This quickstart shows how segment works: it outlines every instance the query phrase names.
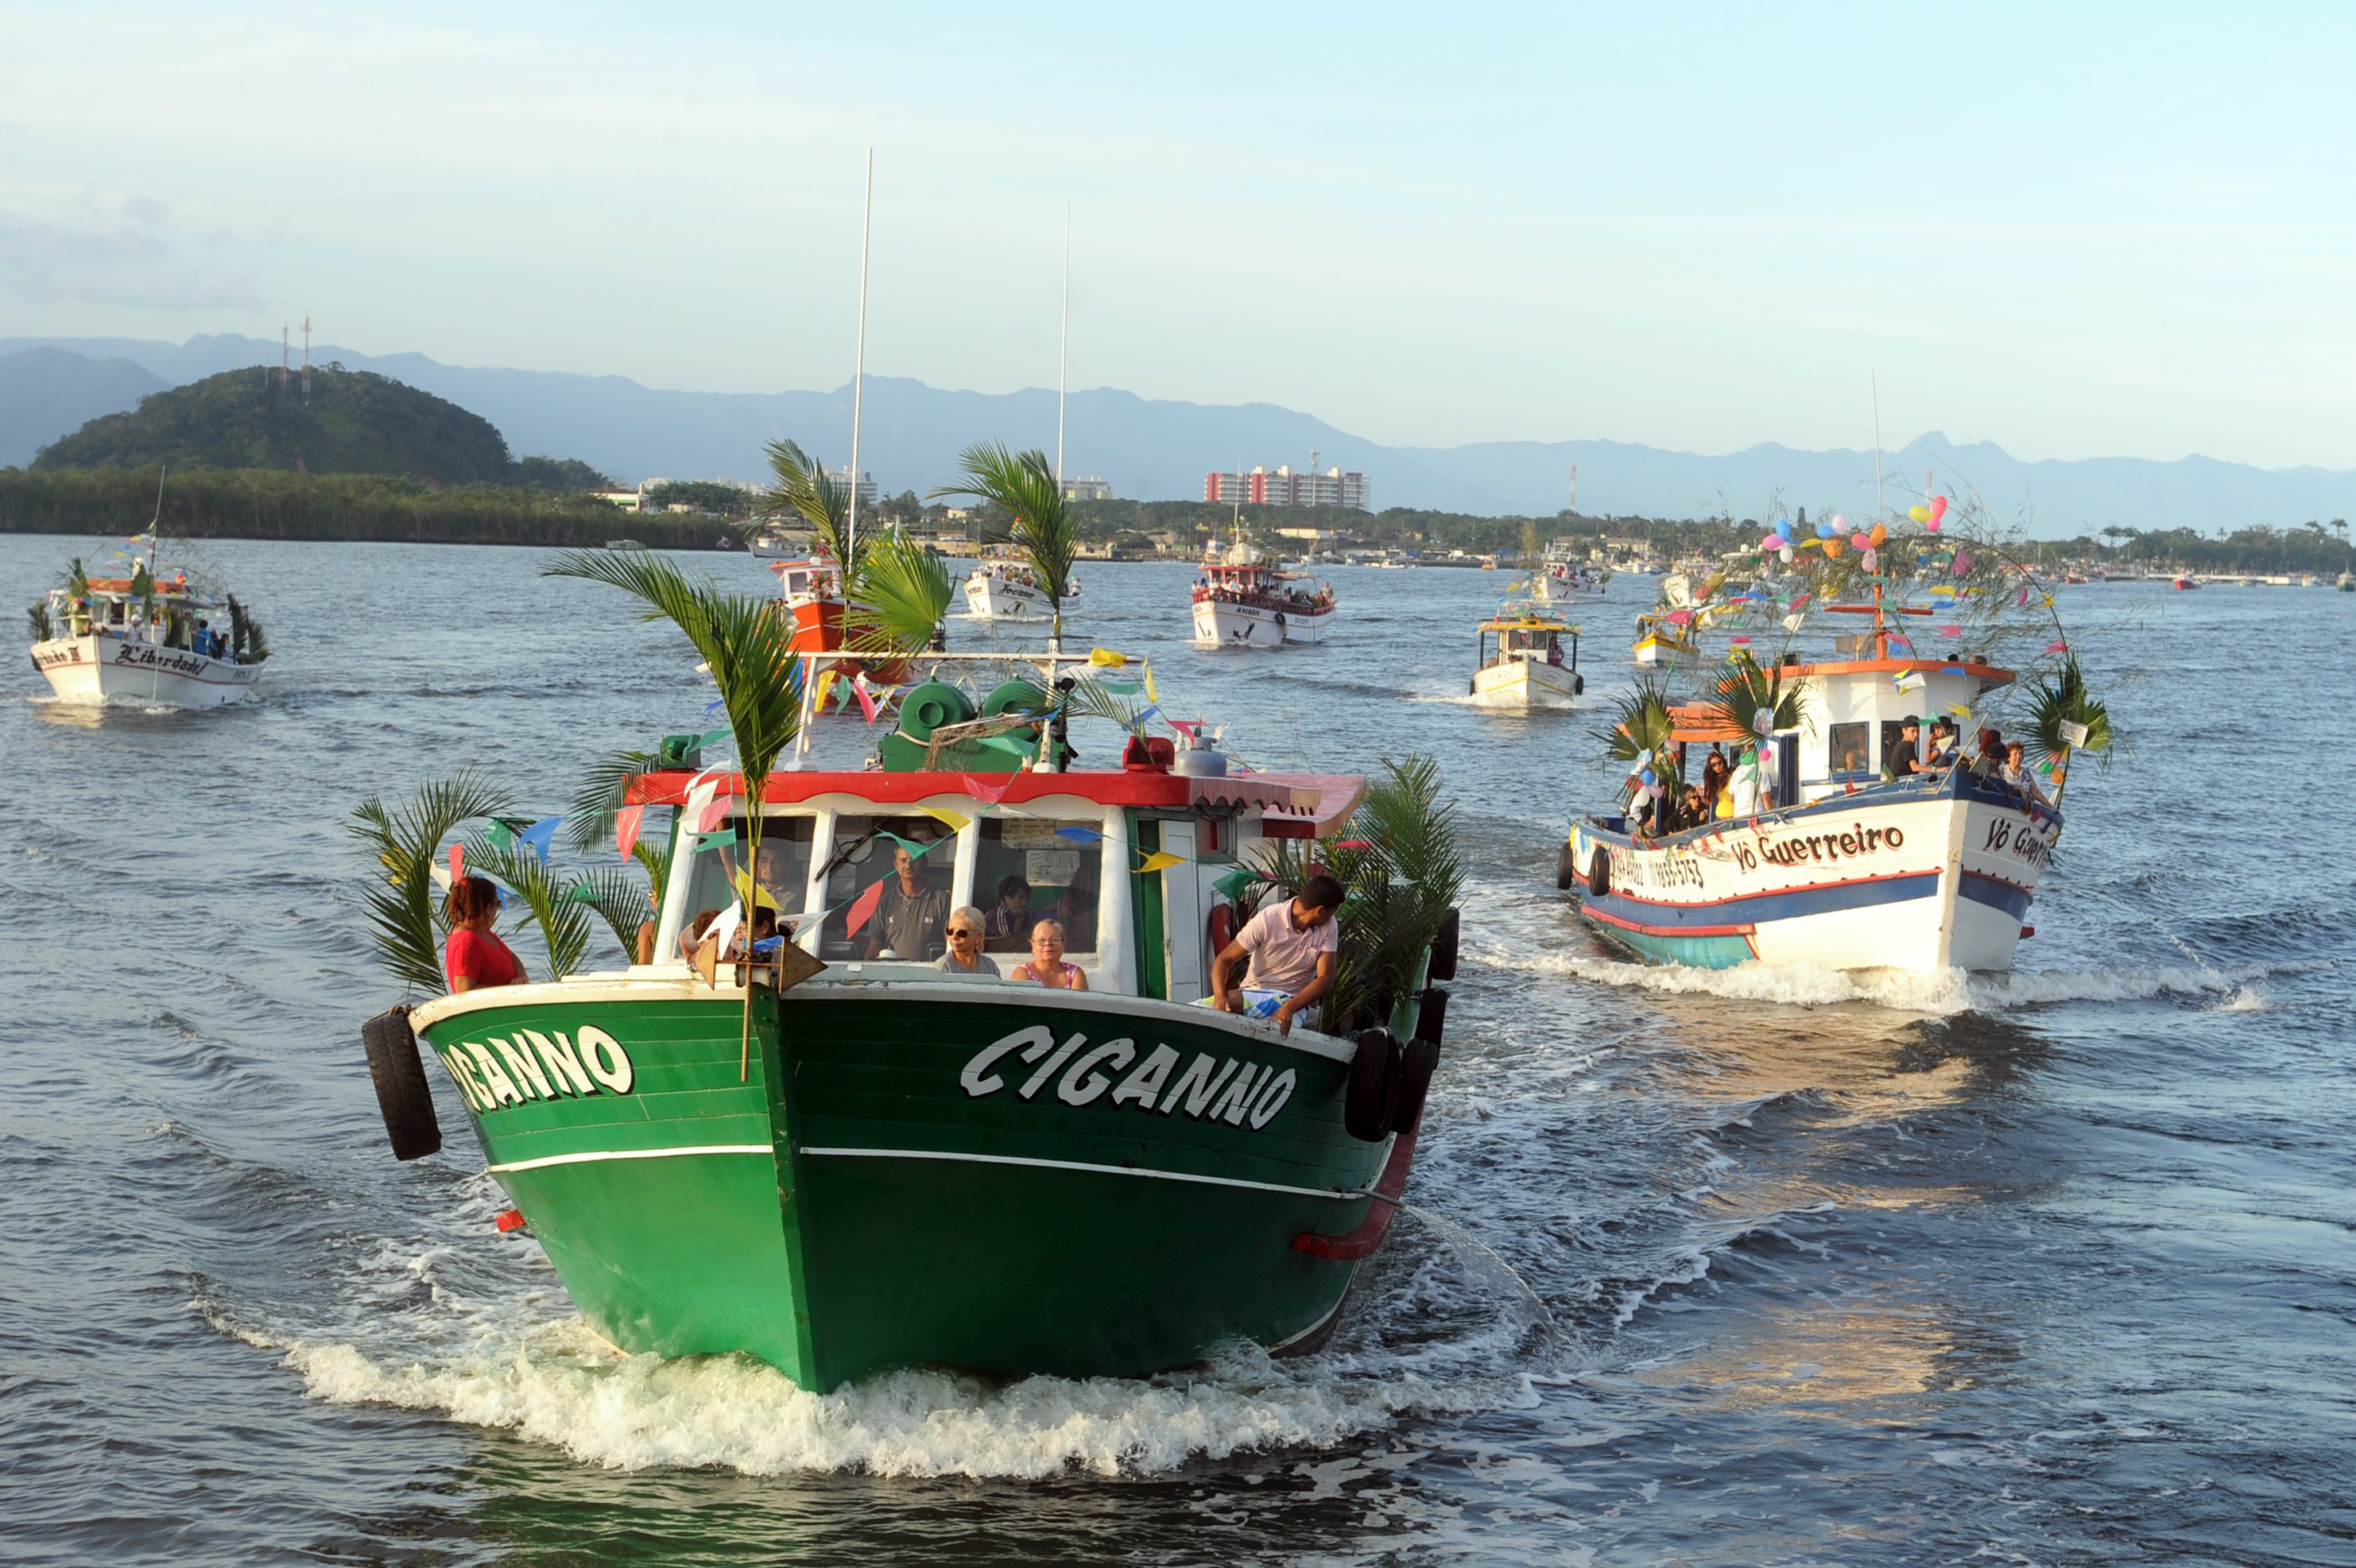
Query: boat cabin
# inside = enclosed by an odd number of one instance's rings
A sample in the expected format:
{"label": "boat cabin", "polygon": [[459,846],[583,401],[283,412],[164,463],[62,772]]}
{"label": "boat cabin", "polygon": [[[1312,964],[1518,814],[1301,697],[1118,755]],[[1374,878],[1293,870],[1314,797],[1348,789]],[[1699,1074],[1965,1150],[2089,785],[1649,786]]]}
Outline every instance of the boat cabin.
{"label": "boat cabin", "polygon": [[[1121,770],[980,773],[941,771],[773,773],[766,785],[758,849],[751,852],[742,777],[668,771],[638,775],[628,791],[632,805],[675,806],[672,859],[649,974],[685,966],[680,937],[700,912],[723,910],[742,898],[748,872],[761,903],[776,908],[796,945],[830,966],[831,979],[1004,982],[937,972],[948,912],[969,905],[985,912],[986,952],[1004,972],[1028,957],[1030,924],[1044,917],[1062,923],[1066,961],[1086,971],[1089,990],[1190,1003],[1208,994],[1211,961],[1235,919],[1232,879],[1261,839],[1312,837],[1355,809],[1365,788],[1363,778],[1280,776],[1198,777],[1171,772],[1169,752],[1144,749]],[[1143,870],[1155,856],[1176,857]]]}
{"label": "boat cabin", "polygon": [[1510,614],[1482,622],[1476,633],[1476,669],[1486,669],[1512,663],[1538,663],[1577,670],[1578,629],[1558,619],[1531,614]]}
{"label": "boat cabin", "polygon": [[154,580],[155,626],[146,625],[142,597],[134,592],[132,579],[89,579],[89,595],[78,598],[60,586],[48,592],[48,608],[59,635],[84,636],[99,631],[123,637],[136,633],[152,641],[171,635],[177,622],[192,628],[198,618],[208,618],[220,608],[216,602],[195,592],[183,573]]}

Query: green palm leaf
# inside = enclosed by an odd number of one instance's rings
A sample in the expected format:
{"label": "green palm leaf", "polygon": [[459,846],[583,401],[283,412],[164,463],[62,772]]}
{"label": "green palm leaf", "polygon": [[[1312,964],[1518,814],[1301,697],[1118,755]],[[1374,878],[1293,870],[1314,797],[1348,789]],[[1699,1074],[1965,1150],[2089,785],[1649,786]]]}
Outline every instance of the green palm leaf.
{"label": "green palm leaf", "polygon": [[1063,633],[1062,603],[1068,595],[1078,540],[1076,518],[1067,510],[1062,488],[1045,454],[1034,449],[1017,454],[1001,443],[981,443],[969,447],[959,457],[963,483],[933,492],[934,498],[952,496],[991,501],[1010,514],[1012,539],[1051,602],[1051,646],[1060,648]]}
{"label": "green palm leaf", "polygon": [[593,763],[584,773],[568,807],[565,832],[567,844],[576,851],[590,851],[613,839],[616,816],[626,803],[627,787],[634,777],[661,766],[659,753],[626,749]]}
{"label": "green palm leaf", "polygon": [[858,563],[852,559],[849,513],[850,491],[789,439],[769,443],[766,450],[775,482],[765,498],[768,507],[798,515],[812,529],[819,549],[831,558],[847,575],[855,572]]}
{"label": "green palm leaf", "polygon": [[540,931],[550,959],[550,978],[561,979],[578,971],[592,929],[588,909],[570,896],[571,886],[560,884],[552,869],[529,845],[511,836],[498,843],[487,834],[477,833],[465,840],[465,857],[469,869],[492,876],[522,897],[528,916]]}
{"label": "green palm leaf", "polygon": [[604,919],[625,953],[625,962],[635,962],[638,930],[654,917],[654,903],[634,869],[617,865],[600,867],[579,877],[566,889],[564,896],[575,905],[585,905]]}
{"label": "green palm leaf", "polygon": [[845,645],[857,652],[917,653],[930,645],[950,605],[954,590],[946,564],[936,553],[895,529],[875,537],[862,549],[859,570],[846,581]]}
{"label": "green palm leaf", "polygon": [[438,995],[445,987],[440,947],[447,928],[435,901],[432,869],[444,840],[467,820],[502,814],[512,809],[505,791],[477,773],[463,772],[451,779],[426,783],[406,800],[391,805],[374,795],[356,809],[350,831],[376,852],[386,882],[368,890],[365,901],[380,960],[397,980]]}

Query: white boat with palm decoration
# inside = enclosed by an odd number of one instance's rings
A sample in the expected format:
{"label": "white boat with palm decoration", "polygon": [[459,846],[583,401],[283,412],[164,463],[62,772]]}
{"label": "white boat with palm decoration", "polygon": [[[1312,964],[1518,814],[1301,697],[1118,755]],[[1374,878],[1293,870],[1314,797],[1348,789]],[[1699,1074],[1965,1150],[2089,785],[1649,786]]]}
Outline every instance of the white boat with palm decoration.
{"label": "white boat with palm decoration", "polygon": [[271,652],[259,623],[235,596],[207,593],[184,570],[160,567],[152,533],[145,558],[134,557],[123,576],[91,578],[75,560],[61,582],[28,609],[32,665],[47,678],[59,700],[79,704],[199,709],[222,707],[252,699]]}

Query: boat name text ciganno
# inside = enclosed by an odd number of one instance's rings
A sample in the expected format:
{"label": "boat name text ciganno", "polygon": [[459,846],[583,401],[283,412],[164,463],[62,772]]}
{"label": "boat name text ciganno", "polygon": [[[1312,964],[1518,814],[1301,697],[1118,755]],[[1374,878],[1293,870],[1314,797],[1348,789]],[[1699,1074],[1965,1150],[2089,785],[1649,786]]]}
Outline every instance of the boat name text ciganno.
{"label": "boat name text ciganno", "polygon": [[1262,1129],[1280,1111],[1297,1084],[1294,1071],[1255,1066],[1232,1058],[1220,1061],[1202,1052],[1173,1081],[1181,1058],[1175,1049],[1161,1043],[1115,1087],[1112,1077],[1136,1061],[1136,1043],[1127,1037],[1107,1040],[1082,1053],[1087,1036],[1075,1032],[1057,1046],[1054,1031],[1037,1024],[1001,1038],[974,1055],[959,1076],[968,1096],[984,1098],[1006,1089],[1008,1081],[993,1070],[1003,1059],[1019,1051],[1022,1062],[1039,1064],[1017,1093],[1028,1101],[1061,1071],[1056,1098],[1072,1106],[1087,1105],[1111,1090],[1109,1104],[1168,1115],[1180,1108],[1192,1120],[1210,1117]]}

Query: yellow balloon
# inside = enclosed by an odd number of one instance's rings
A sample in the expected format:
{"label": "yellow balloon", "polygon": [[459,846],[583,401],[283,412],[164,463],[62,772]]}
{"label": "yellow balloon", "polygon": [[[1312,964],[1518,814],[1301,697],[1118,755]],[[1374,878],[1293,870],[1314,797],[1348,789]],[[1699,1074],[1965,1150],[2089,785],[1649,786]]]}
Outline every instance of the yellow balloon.
{"label": "yellow balloon", "polygon": [[1922,506],[1916,506],[1910,508],[1909,515],[1913,521],[1919,524],[1927,524],[1931,518],[1929,507]]}

